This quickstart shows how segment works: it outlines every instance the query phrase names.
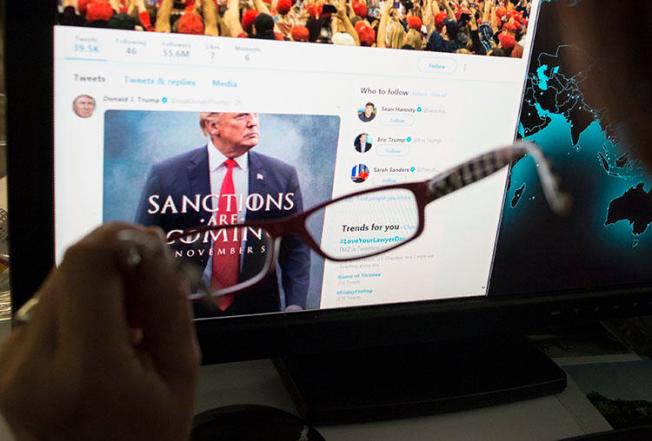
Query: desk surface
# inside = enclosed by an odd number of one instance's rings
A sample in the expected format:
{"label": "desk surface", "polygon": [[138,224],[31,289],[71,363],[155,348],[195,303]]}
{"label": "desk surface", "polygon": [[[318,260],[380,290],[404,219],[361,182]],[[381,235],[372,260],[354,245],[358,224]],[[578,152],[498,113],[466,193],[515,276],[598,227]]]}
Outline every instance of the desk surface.
{"label": "desk surface", "polygon": [[[610,426],[591,404],[573,382],[569,378],[569,387],[561,394],[504,405],[470,411],[423,417],[362,424],[317,427],[327,441],[370,440],[376,441],[393,440],[410,441],[414,440],[481,441],[549,441],[582,434],[608,430]],[[246,403],[270,405],[296,414],[291,400],[270,360],[259,360],[221,365],[202,366],[197,401],[197,412],[223,405]]]}
{"label": "desk surface", "polygon": [[[317,427],[327,441],[380,441],[389,440],[414,441],[419,440],[476,441],[552,441],[581,434],[608,430],[610,426],[591,404],[570,378],[569,387],[561,394],[515,403],[470,411],[423,417],[362,424]],[[296,414],[291,400],[270,360],[251,361],[201,367],[196,408],[197,412],[220,406],[242,403],[262,404],[276,407]],[[4,340],[10,329],[8,321],[0,321],[0,341]],[[0,439],[6,439],[5,434],[0,433]]]}

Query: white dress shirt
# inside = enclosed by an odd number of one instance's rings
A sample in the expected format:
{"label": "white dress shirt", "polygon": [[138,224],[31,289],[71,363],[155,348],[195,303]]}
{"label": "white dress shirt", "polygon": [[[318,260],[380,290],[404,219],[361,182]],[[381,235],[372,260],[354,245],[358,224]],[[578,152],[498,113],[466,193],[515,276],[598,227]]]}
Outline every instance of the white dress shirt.
{"label": "white dress shirt", "polygon": [[[210,140],[207,146],[209,163],[210,189],[212,195],[219,195],[221,188],[227,169],[224,163],[229,158],[223,155]],[[233,171],[233,177],[235,192],[239,203],[241,197],[244,203],[248,195],[248,152],[234,159],[237,164]],[[239,222],[243,222],[246,215],[246,207],[243,203],[242,211],[237,213]],[[218,198],[212,198],[213,210],[217,210]]]}
{"label": "white dress shirt", "polygon": [[[234,159],[237,164],[233,170],[233,179],[236,196],[239,210],[238,213],[238,222],[244,222],[246,217],[246,200],[248,196],[248,185],[249,181],[248,164],[248,152]],[[224,163],[229,158],[222,154],[213,143],[210,139],[207,146],[208,153],[210,189],[212,195],[220,195],[222,183],[226,174],[227,168]],[[212,258],[209,258],[203,273],[204,281],[210,283],[212,270]],[[218,198],[212,198],[213,210],[218,210]],[[208,218],[204,221],[208,223]]]}

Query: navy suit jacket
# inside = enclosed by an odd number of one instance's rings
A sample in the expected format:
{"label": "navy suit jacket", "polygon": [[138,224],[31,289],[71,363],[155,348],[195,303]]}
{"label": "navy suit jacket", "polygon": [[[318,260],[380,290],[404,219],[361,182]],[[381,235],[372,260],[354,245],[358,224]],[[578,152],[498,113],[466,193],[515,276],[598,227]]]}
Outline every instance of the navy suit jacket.
{"label": "navy suit jacket", "polygon": [[[151,207],[148,198],[153,195],[159,195],[157,203],[162,207],[166,198],[171,198],[177,208],[181,206],[181,196],[210,195],[209,165],[207,148],[204,146],[167,159],[153,166],[147,178],[136,214],[136,222],[145,225],[157,225],[165,231],[180,230],[196,227],[207,223],[211,217],[211,213],[202,210],[183,213],[149,213]],[[246,221],[270,219],[288,216],[303,210],[302,196],[295,168],[277,159],[249,150],[248,161],[248,194],[272,195],[277,198],[279,193],[294,193],[293,201],[295,206],[290,210],[282,210],[271,204],[269,211],[262,210],[256,211],[247,210]],[[287,236],[282,239],[278,260],[281,272],[281,281],[285,297],[285,305],[298,305],[305,309],[310,275],[310,252],[308,247],[299,237]],[[232,306],[226,310],[224,315],[235,315],[279,311],[281,306],[279,288],[277,278],[271,275],[259,287],[242,293],[236,293]],[[208,252],[196,260],[203,269],[208,261]],[[247,258],[245,257],[241,275],[247,272]]]}

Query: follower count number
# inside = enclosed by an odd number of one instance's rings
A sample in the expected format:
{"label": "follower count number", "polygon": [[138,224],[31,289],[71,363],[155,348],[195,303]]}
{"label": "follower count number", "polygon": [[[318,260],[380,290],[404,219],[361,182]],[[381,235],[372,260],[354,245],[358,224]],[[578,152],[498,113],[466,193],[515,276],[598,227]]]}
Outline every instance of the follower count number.
{"label": "follower count number", "polygon": [[190,50],[180,49],[163,49],[163,55],[164,57],[173,58],[188,58],[190,55]]}

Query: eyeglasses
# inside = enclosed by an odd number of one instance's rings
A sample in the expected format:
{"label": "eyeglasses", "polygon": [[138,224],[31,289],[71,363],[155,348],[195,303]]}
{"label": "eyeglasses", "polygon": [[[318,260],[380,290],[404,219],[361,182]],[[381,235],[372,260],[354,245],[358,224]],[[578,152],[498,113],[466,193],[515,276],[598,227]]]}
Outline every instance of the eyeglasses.
{"label": "eyeglasses", "polygon": [[345,262],[377,256],[407,244],[419,237],[424,230],[425,207],[432,202],[487,177],[526,155],[534,158],[545,198],[553,210],[559,213],[565,211],[571,200],[560,191],[546,159],[539,148],[528,142],[518,142],[508,147],[499,148],[474,158],[424,181],[377,187],[339,197],[292,216],[279,219],[228,225],[203,226],[169,234],[168,242],[176,256],[204,263],[194,270],[204,276],[198,277],[191,299],[207,298],[212,299],[252,288],[268,276],[275,266],[275,262],[288,243],[302,243],[323,258],[337,262]]}

